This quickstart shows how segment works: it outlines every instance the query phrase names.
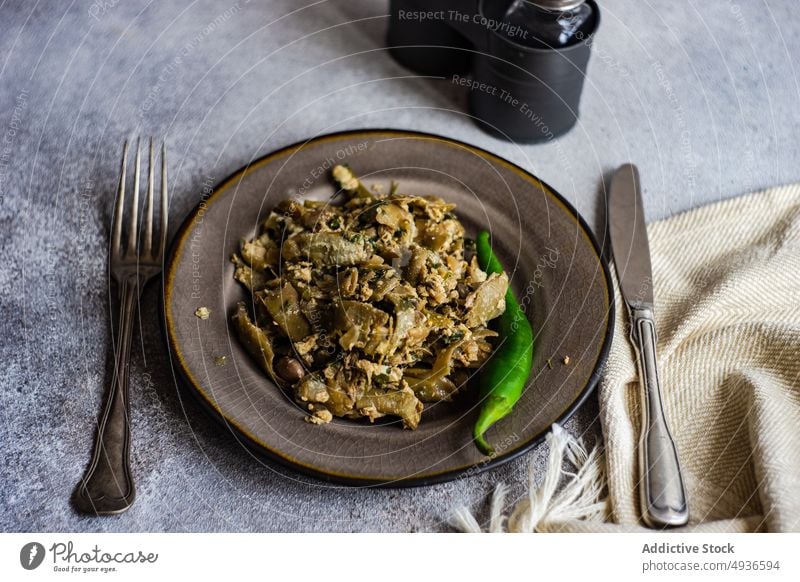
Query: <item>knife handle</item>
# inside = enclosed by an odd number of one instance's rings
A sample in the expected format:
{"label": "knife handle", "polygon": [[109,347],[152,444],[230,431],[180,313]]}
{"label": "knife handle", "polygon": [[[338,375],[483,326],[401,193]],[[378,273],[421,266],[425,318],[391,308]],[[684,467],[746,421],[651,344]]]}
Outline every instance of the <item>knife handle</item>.
{"label": "knife handle", "polygon": [[654,528],[685,525],[688,520],[688,503],[676,447],[668,427],[663,408],[656,359],[656,335],[653,311],[648,308],[631,308],[631,338],[636,350],[642,395],[642,429],[639,446],[640,476],[640,500],[643,519],[647,525]]}

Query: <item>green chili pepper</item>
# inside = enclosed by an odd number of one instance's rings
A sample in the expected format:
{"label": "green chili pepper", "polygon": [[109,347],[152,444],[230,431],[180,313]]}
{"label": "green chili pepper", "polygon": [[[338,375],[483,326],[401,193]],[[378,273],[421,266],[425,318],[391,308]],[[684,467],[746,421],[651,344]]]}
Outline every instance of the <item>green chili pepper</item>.
{"label": "green chili pepper", "polygon": [[[494,451],[484,438],[485,432],[494,424],[509,414],[521,396],[531,372],[533,355],[533,330],[510,287],[505,296],[506,308],[498,320],[497,327],[500,343],[484,367],[481,378],[481,400],[483,404],[474,427],[473,436],[477,446],[485,455],[493,455]],[[476,252],[480,267],[489,274],[503,272],[502,266],[491,248],[489,232],[481,231],[476,240]]]}

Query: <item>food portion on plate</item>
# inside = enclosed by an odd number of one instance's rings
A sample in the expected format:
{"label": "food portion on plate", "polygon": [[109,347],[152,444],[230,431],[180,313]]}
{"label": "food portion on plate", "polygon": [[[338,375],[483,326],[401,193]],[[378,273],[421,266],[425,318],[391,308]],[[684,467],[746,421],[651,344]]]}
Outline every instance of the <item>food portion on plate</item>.
{"label": "food portion on plate", "polygon": [[281,202],[267,215],[256,238],[242,241],[239,252],[233,255],[234,278],[250,291],[252,302],[238,304],[232,319],[239,338],[264,371],[307,412],[306,421],[317,424],[329,423],[333,417],[374,420],[384,416],[400,417],[405,428],[417,429],[425,404],[452,399],[491,355],[496,334],[487,324],[505,312],[509,277],[497,267],[489,274],[479,265],[472,240],[465,238],[465,229],[454,213],[455,205],[436,197],[407,195],[394,182],[388,192],[368,188],[345,166],[335,166],[331,174],[340,187],[332,202],[288,199]]}

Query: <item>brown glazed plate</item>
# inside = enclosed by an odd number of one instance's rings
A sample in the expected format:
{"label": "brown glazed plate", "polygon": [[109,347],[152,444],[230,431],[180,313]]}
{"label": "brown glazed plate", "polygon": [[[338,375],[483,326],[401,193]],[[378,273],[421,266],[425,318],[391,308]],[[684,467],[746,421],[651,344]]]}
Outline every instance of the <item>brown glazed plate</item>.
{"label": "brown glazed plate", "polygon": [[[257,452],[309,474],[331,481],[353,485],[407,486],[437,483],[497,466],[522,454],[541,441],[551,425],[569,418],[597,384],[611,344],[614,305],[608,268],[593,234],[574,208],[550,187],[508,161],[468,144],[430,134],[390,130],[360,130],[321,136],[282,149],[253,162],[221,183],[187,218],[173,242],[164,288],[164,318],[170,353],[179,377],[236,438]],[[498,452],[493,458],[484,457],[471,442],[471,431],[479,406],[475,385],[449,403],[427,404],[418,430],[403,430],[396,420],[374,423],[337,419],[321,427],[304,422],[305,412],[267,378],[239,343],[229,319],[238,301],[248,300],[248,293],[233,279],[230,258],[243,238],[252,238],[260,222],[279,201],[290,196],[327,200],[336,190],[329,176],[332,165],[347,162],[367,185],[399,183],[401,191],[411,194],[434,194],[457,204],[456,212],[471,237],[480,229],[490,230],[494,246],[510,276],[512,286],[531,321],[535,335],[534,370],[525,391],[512,414],[495,425],[486,435]],[[202,320],[194,314],[200,306],[211,310],[210,318]]]}

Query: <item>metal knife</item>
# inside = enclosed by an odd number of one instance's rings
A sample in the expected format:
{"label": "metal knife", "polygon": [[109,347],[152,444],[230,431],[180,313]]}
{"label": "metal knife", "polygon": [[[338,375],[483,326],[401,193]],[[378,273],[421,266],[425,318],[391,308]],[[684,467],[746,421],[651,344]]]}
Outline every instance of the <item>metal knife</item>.
{"label": "metal knife", "polygon": [[676,447],[665,418],[657,369],[653,290],[650,254],[645,224],[638,169],[633,164],[620,166],[612,178],[609,197],[609,222],[611,243],[622,295],[628,308],[631,328],[630,338],[636,351],[642,396],[642,430],[639,444],[640,488],[640,502],[643,519],[649,527],[680,526],[688,522],[688,503]]}

